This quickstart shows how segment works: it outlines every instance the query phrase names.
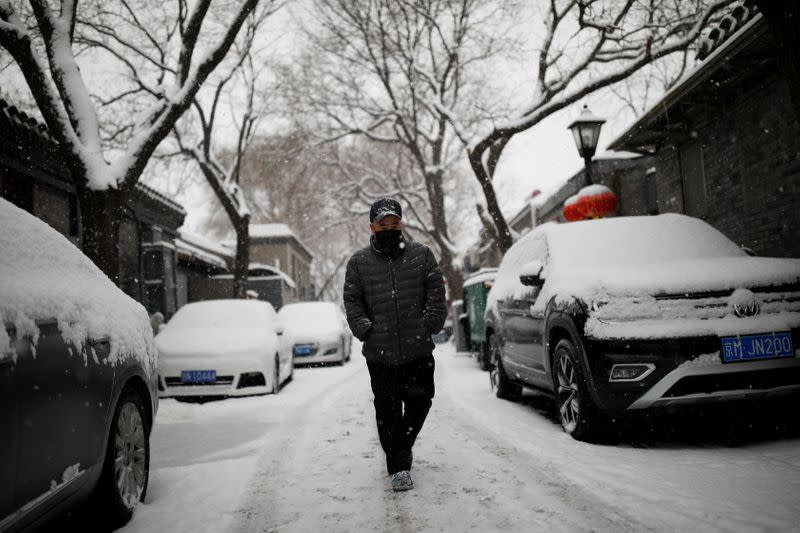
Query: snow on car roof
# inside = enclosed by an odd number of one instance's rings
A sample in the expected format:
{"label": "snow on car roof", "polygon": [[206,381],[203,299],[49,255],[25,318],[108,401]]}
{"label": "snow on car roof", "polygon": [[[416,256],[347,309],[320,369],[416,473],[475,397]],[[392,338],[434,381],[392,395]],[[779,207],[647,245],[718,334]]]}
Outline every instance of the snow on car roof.
{"label": "snow on car roof", "polygon": [[183,305],[168,323],[168,328],[188,328],[192,329],[203,328],[262,328],[275,323],[276,312],[270,303],[258,300],[234,299],[221,299],[217,300],[208,300],[190,303]]}
{"label": "snow on car roof", "polygon": [[671,260],[746,256],[745,252],[716,229],[699,219],[679,214],[664,214],[655,216],[618,217],[543,226],[542,230],[547,237],[549,260],[555,268],[593,268],[605,266],[653,263]]}
{"label": "snow on car roof", "polygon": [[303,318],[311,322],[318,319],[335,319],[337,316],[337,306],[332,302],[297,302],[284,305],[279,312],[279,316],[292,319]]}
{"label": "snow on car roof", "polygon": [[519,276],[532,261],[545,259],[544,275],[545,283],[534,306],[542,311],[552,297],[576,297],[588,300],[610,294],[620,295],[686,293],[690,292],[797,283],[800,278],[800,260],[750,257],[720,232],[701,220],[678,214],[664,214],[656,216],[622,217],[560,224],[548,223],[536,228],[513,245],[504,257],[488,299],[487,308],[496,312],[497,301],[507,297],[522,298],[534,289],[521,284]]}
{"label": "snow on car roof", "polygon": [[[111,349],[108,361],[114,364],[129,356],[139,358],[147,371],[155,370],[156,358],[151,326],[145,309],[116,286],[79,250],[62,235],[44,222],[0,197],[0,309],[0,322],[13,325],[20,336],[30,334],[37,343],[39,331],[35,321],[56,320],[62,336],[76,347],[82,347],[87,338],[96,339],[108,337]],[[0,327],[0,345],[7,346],[9,341],[4,327]]]}

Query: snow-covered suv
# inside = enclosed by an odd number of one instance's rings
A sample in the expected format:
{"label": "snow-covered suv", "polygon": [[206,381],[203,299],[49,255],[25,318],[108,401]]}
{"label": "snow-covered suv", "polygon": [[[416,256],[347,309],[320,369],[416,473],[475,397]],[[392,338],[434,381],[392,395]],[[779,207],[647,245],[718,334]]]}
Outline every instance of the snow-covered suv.
{"label": "snow-covered suv", "polygon": [[652,217],[624,217],[560,224],[543,224],[519,240],[505,255],[488,299],[486,325],[491,363],[491,383],[498,397],[510,399],[520,396],[522,384],[554,394],[563,429],[577,439],[592,440],[603,432],[606,415],[673,404],[723,400],[796,392],[800,387],[800,260],[752,257],[704,221],[682,215],[666,214]]}

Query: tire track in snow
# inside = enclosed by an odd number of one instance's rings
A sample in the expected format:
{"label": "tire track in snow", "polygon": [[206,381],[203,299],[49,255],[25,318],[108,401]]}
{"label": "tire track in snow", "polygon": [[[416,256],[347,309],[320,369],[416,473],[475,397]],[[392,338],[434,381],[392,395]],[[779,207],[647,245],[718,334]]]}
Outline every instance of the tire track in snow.
{"label": "tire track in snow", "polygon": [[368,374],[362,360],[354,362],[355,370],[323,390],[285,417],[285,422],[275,429],[276,437],[265,449],[234,523],[233,531],[284,532],[317,530],[334,531],[493,531],[497,530],[572,531],[610,530],[619,531],[643,531],[646,527],[566,480],[553,465],[543,462],[477,423],[449,396],[446,365],[437,365],[437,393],[432,410],[415,448],[414,491],[392,493],[384,468],[383,454],[377,439]]}
{"label": "tire track in snow", "polygon": [[[447,415],[443,418],[453,426],[453,431],[463,435],[476,437],[474,443],[488,453],[495,455],[514,467],[513,471],[503,471],[514,484],[532,484],[544,492],[544,501],[550,501],[545,505],[537,504],[538,508],[555,530],[576,531],[574,530],[633,532],[652,530],[647,526],[639,522],[621,510],[610,505],[590,492],[572,482],[559,472],[556,465],[514,445],[511,439],[482,425],[467,412],[463,406],[454,401],[453,392],[448,386],[446,365],[438,365],[437,381]],[[520,504],[526,504],[527,499],[520,494]]]}
{"label": "tire track in snow", "polygon": [[306,531],[323,529],[327,531],[384,530],[374,527],[377,518],[387,514],[379,495],[383,489],[380,469],[383,461],[376,431],[372,428],[374,417],[369,389],[369,378],[363,360],[355,360],[351,365],[354,369],[342,379],[328,386],[284,418],[285,423],[275,429],[276,435],[262,455],[248,490],[249,494],[238,511],[232,531]]}

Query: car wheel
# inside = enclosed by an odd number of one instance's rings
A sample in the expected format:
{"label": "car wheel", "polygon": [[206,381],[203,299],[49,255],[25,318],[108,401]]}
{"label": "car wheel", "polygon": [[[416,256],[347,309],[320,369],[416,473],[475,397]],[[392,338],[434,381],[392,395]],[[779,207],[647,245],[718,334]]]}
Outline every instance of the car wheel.
{"label": "car wheel", "polygon": [[279,358],[276,353],[274,364],[273,381],[272,393],[277,394],[280,389],[280,369]]}
{"label": "car wheel", "polygon": [[480,369],[485,371],[490,370],[491,365],[490,360],[489,354],[487,353],[489,350],[486,342],[482,342],[479,346],[477,357],[479,363]]}
{"label": "car wheel", "polygon": [[491,387],[497,397],[505,400],[515,401],[522,397],[522,387],[509,379],[504,369],[502,359],[502,350],[499,341],[494,334],[489,340],[489,349],[490,361],[489,374]]}
{"label": "car wheel", "polygon": [[602,414],[591,398],[576,348],[570,340],[562,339],[557,344],[553,355],[554,369],[554,381],[558,416],[564,431],[577,440],[595,442],[601,439],[602,419]]}
{"label": "car wheel", "polygon": [[149,478],[150,449],[149,442],[149,431],[146,425],[145,407],[141,396],[132,389],[125,389],[115,409],[102,470],[96,493],[107,525],[113,529],[119,528],[130,520],[138,503],[144,500]]}

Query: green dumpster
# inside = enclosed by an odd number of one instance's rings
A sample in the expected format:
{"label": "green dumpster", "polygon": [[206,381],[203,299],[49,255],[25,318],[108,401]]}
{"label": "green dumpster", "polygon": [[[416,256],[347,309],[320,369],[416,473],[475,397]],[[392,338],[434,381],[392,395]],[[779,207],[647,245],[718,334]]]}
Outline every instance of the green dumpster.
{"label": "green dumpster", "polygon": [[467,277],[464,282],[463,289],[464,310],[467,315],[467,337],[470,350],[476,353],[477,359],[482,369],[487,370],[488,366],[485,345],[485,330],[484,315],[488,293],[491,288],[497,272],[497,268],[483,268]]}

